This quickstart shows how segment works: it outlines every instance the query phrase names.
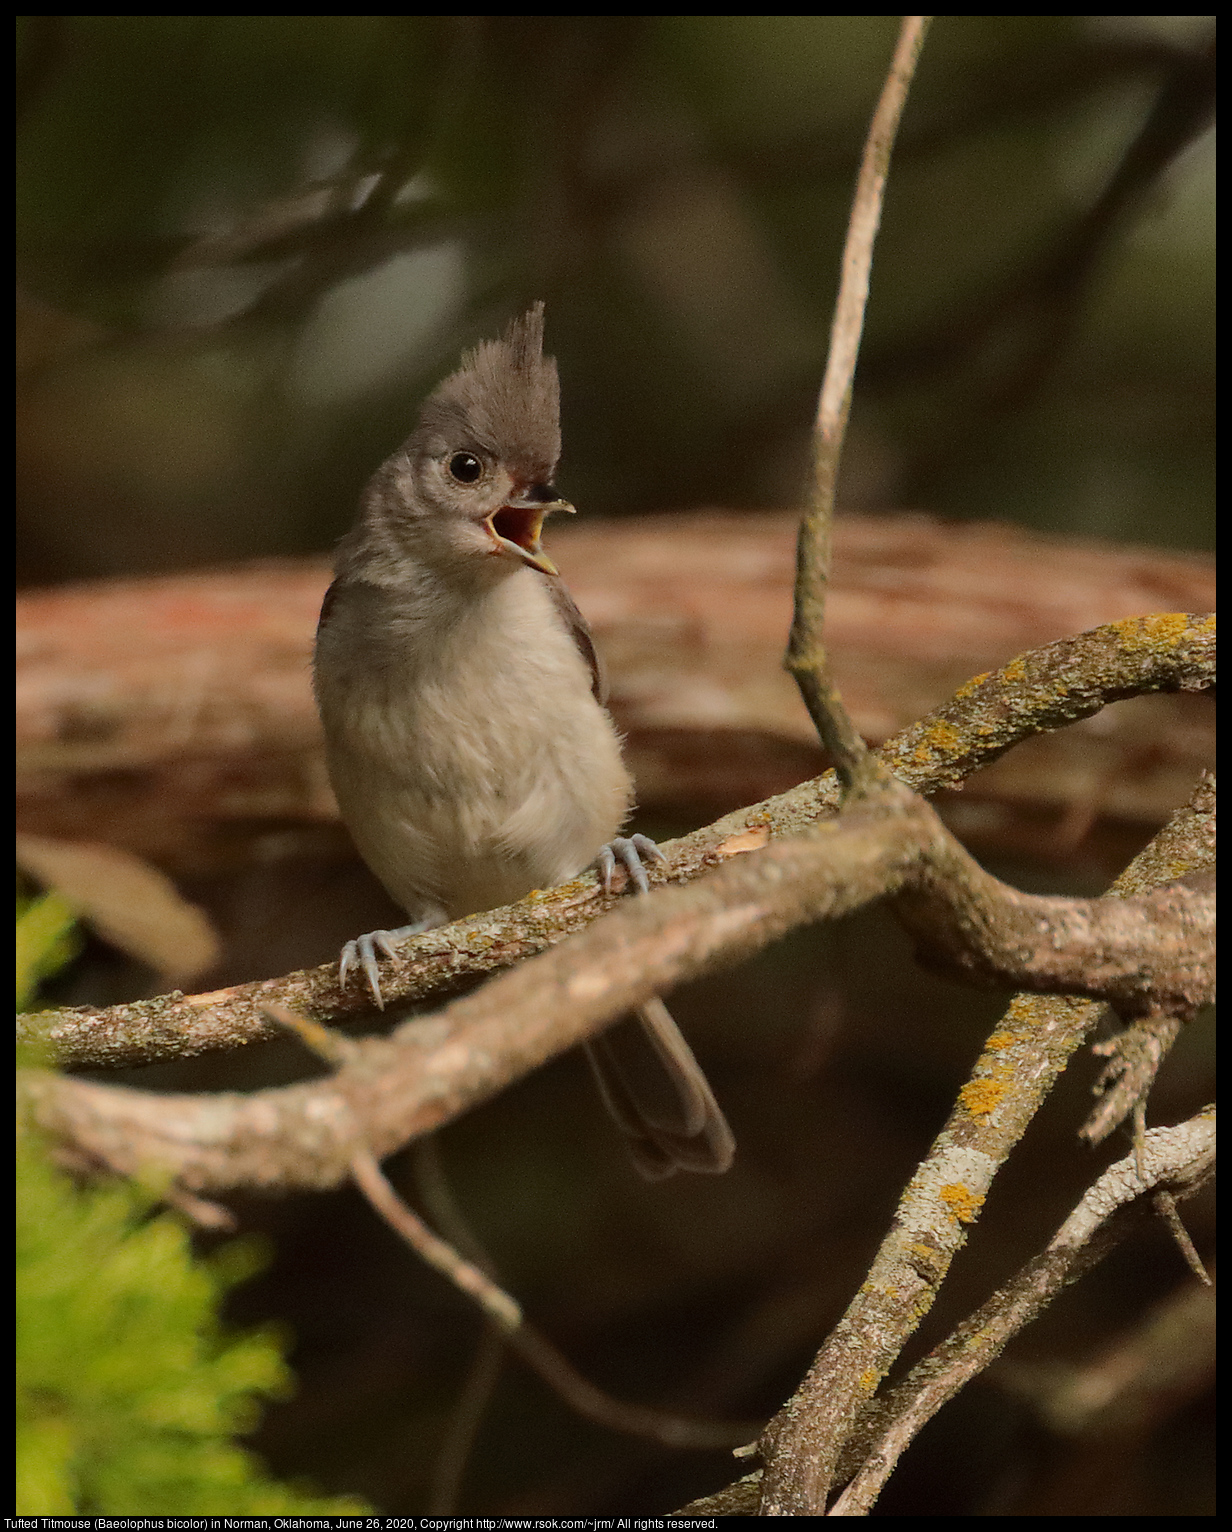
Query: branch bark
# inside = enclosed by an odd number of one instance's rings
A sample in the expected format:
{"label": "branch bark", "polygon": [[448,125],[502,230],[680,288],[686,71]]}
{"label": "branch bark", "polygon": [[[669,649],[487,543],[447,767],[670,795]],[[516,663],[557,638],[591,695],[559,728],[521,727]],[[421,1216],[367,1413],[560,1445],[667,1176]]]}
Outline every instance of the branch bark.
{"label": "branch bark", "polygon": [[908,16],[903,19],[895,51],[867,136],[845,242],[825,375],[821,389],[813,441],[814,471],[809,504],[799,526],[794,617],[784,663],[795,679],[818,734],[832,756],[841,782],[850,786],[854,766],[865,756],[867,746],[855,727],[831,675],[824,639],[826,594],[830,578],[832,533],[838,475],[869,288],[873,248],[879,227],[891,154],[912,79],[931,17]]}

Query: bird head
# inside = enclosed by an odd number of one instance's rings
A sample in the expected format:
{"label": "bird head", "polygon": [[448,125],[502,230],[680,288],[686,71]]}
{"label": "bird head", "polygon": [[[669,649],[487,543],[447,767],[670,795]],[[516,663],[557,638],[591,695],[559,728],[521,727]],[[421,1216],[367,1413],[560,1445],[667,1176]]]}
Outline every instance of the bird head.
{"label": "bird head", "polygon": [[384,512],[413,543],[418,555],[479,576],[498,578],[524,565],[551,575],[558,571],[540,544],[544,519],[551,511],[574,509],[551,485],[560,454],[559,385],[555,361],[542,355],[544,305],[540,302],[512,322],[501,339],[480,343],[424,403],[418,427],[392,462],[395,495],[384,495]]}

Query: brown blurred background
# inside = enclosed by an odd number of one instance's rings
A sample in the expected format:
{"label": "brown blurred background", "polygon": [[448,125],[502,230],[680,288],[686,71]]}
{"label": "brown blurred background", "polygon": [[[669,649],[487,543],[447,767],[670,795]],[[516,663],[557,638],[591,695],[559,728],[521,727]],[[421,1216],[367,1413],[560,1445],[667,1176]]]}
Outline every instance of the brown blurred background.
{"label": "brown blurred background", "polygon": [[[326,552],[350,522],[359,486],[411,426],[419,400],[469,344],[542,297],[565,396],[562,489],[588,516],[791,508],[799,499],[856,159],[896,32],[892,17],[25,17],[18,32],[18,571],[27,588]],[[909,511],[1185,552],[1213,545],[1213,19],[944,17],[929,35],[892,171],[840,498],[848,515]],[[787,941],[752,964],[673,997],[735,1125],[742,1157],[724,1180],[642,1186],[598,1116],[579,1059],[566,1057],[440,1136],[457,1198],[528,1311],[593,1379],[628,1397],[717,1417],[765,1417],[783,1400],[861,1277],[904,1181],[938,1127],[1004,997],[971,994],[915,970],[897,929],[877,912]],[[234,1298],[233,1319],[284,1321],[302,1387],[269,1413],[255,1440],[277,1472],[364,1495],[389,1514],[426,1511],[433,1466],[480,1324],[349,1195],[242,1205],[244,1224],[273,1236],[270,1268]],[[1084,1366],[1189,1281],[1162,1229],[1087,1277],[925,1432],[891,1482],[879,1514],[1209,1515],[1210,1424],[1202,1370],[1120,1435],[1067,1439],[1045,1428],[1034,1404],[1060,1369]],[[512,1362],[503,1371],[464,1479],[464,1513],[660,1513],[735,1476],[724,1455],[673,1454],[584,1425]],[[327,959],[342,940],[394,913],[332,827],[271,819],[230,868],[164,864],[215,922],[225,953],[201,984],[240,981]],[[1103,1162],[1074,1141],[1097,1065],[1077,1060],[1004,1175],[912,1354],[935,1341],[1046,1239]],[[1090,811],[1061,834],[1020,834],[991,866],[1033,890],[1095,893],[1153,825]],[[293,1048],[126,1074],[153,1089],[251,1089],[305,1070]],[[57,998],[100,1004],[152,989],[152,972],[93,938]],[[1209,1095],[1209,1025],[1183,1037],[1152,1099],[1151,1121],[1175,1121]],[[644,771],[643,830],[677,834],[730,805],[700,782],[693,802]],[[1212,1248],[1209,1204],[1187,1214],[1200,1251]],[[413,1194],[409,1155],[390,1171]]]}

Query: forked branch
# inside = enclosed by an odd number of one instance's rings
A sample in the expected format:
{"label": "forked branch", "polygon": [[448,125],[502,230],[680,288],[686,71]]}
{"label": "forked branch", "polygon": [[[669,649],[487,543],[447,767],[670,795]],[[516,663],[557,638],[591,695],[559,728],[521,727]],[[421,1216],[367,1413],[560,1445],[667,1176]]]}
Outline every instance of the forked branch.
{"label": "forked branch", "polygon": [[[1113,623],[1021,655],[999,670],[972,680],[948,702],[884,744],[877,757],[899,781],[925,795],[960,784],[1028,737],[1083,719],[1124,698],[1162,692],[1202,692],[1216,684],[1215,617],[1173,613]],[[198,995],[171,994],[108,1008],[71,1008],[18,1018],[18,1036],[42,1044],[61,1063],[97,1067],[122,1067],[247,1045],[278,1032],[265,1013],[274,1004],[332,1023],[371,1012],[371,1002],[359,986],[340,992],[335,963],[323,967]],[[471,917],[400,944],[400,960],[382,979],[391,1003],[421,1003],[453,985],[499,972],[586,929],[599,915],[623,902],[619,893],[605,900],[592,874],[555,890],[533,894],[515,905]],[[832,771],[665,845],[671,883],[685,884],[756,847],[799,836],[834,814],[840,798],[836,774]]]}

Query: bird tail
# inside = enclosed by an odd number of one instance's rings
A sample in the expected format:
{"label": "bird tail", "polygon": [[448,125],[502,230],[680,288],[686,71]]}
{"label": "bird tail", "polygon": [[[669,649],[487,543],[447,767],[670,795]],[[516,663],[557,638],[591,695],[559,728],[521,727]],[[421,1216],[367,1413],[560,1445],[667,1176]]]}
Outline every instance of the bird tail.
{"label": "bird tail", "polygon": [[637,1169],[647,1180],[660,1180],[679,1170],[715,1174],[728,1170],[736,1148],[730,1127],[693,1052],[661,1000],[654,998],[638,1009],[636,1025],[626,1023],[586,1045],[586,1052],[605,1105],[625,1138]]}

